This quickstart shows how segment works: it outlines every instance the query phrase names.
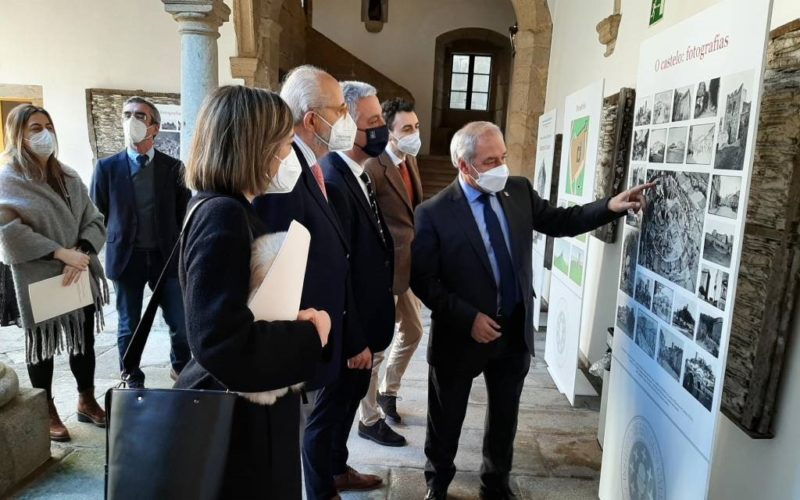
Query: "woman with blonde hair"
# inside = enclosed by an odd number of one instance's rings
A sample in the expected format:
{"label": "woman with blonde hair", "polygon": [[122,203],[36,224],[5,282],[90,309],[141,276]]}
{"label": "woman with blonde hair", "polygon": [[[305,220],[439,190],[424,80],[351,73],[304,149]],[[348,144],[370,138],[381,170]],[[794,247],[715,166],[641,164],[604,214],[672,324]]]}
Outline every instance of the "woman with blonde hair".
{"label": "woman with blonde hair", "polygon": [[[102,216],[90,200],[87,189],[75,171],[61,163],[57,158],[57,140],[51,117],[45,109],[31,105],[21,105],[12,110],[6,121],[6,147],[0,158],[0,260],[11,267],[22,326],[25,330],[27,367],[32,386],[46,390],[50,416],[50,438],[55,441],[68,441],[70,437],[53,404],[52,383],[54,368],[53,356],[66,349],[79,394],[77,409],[78,421],[104,427],[106,418],[94,396],[95,355],[94,350],[95,317],[102,328],[102,305],[108,302],[108,291],[103,270],[97,255],[107,239]],[[88,272],[92,298],[92,305],[38,323],[34,321],[28,285],[63,274],[62,285],[68,286],[78,282]]]}
{"label": "woman with blonde hair", "polygon": [[187,187],[198,192],[189,205],[190,216],[183,237],[179,270],[187,321],[187,335],[193,358],[181,374],[176,384],[179,388],[226,390],[247,395],[237,399],[226,468],[220,498],[301,499],[299,442],[299,396],[289,388],[312,378],[330,330],[330,320],[327,313],[311,309],[300,312],[296,321],[256,321],[248,306],[252,267],[258,267],[258,253],[252,250],[265,233],[251,205],[253,197],[265,193],[284,193],[292,190],[300,172],[299,164],[292,148],[292,113],[276,93],[236,85],[218,88],[206,99],[199,114],[185,173]]}

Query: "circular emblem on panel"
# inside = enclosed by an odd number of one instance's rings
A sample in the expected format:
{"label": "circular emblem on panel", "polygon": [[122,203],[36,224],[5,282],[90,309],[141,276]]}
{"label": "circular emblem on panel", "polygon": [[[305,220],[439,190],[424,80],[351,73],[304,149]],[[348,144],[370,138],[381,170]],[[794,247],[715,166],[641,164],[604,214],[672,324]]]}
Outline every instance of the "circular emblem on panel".
{"label": "circular emblem on panel", "polygon": [[624,500],[666,500],[665,477],[661,453],[654,432],[648,422],[642,416],[636,416],[629,424],[625,433],[622,450],[622,487]]}

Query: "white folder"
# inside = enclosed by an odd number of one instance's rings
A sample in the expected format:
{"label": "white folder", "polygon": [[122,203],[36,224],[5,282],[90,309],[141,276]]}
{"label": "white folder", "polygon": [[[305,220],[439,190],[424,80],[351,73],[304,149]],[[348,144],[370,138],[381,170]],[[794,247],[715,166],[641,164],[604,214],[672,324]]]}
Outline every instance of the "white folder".
{"label": "white folder", "polygon": [[253,313],[256,320],[275,321],[285,320],[289,321],[297,319],[302,294],[311,236],[308,230],[301,224],[296,221],[292,221],[286,236],[273,262],[261,284],[249,303],[249,308]]}
{"label": "white folder", "polygon": [[78,281],[68,286],[63,286],[63,275],[58,276],[30,284],[29,291],[34,323],[39,323],[85,307],[93,303],[88,270],[80,273]]}

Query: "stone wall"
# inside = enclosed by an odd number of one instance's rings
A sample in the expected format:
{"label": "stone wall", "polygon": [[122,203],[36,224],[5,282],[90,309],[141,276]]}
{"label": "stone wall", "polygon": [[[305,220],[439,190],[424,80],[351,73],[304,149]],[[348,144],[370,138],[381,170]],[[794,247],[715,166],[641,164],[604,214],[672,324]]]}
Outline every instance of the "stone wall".
{"label": "stone wall", "polygon": [[800,120],[797,111],[800,107],[800,20],[772,32],[767,63],[742,254],[738,277],[731,336],[723,391],[722,410],[733,422],[753,437],[771,437],[773,421],[778,407],[777,396],[783,369],[787,343],[794,326],[791,322],[800,283],[800,244],[797,237],[800,220]]}

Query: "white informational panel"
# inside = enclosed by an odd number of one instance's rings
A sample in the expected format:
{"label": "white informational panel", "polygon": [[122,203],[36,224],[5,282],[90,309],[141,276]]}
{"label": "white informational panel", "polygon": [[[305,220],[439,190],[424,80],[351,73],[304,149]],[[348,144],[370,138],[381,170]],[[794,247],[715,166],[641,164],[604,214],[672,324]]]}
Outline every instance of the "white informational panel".
{"label": "white informational panel", "polygon": [[[533,183],[534,188],[541,198],[548,200],[551,190],[556,128],[556,110],[552,110],[540,116],[537,140],[536,164]],[[538,331],[540,327],[544,326],[541,316],[541,302],[544,297],[545,283],[545,257],[546,235],[533,231],[533,242],[532,264],[533,272],[533,284],[536,295],[534,299],[533,322],[534,329]]]}
{"label": "white informational panel", "polygon": [[[584,234],[574,238],[557,238],[554,243],[545,355],[549,371],[560,391],[566,395],[571,404],[575,404],[575,396],[588,393],[584,388],[591,388],[582,373],[578,373],[579,347],[580,343],[582,303],[586,274],[586,263],[588,247],[588,235]],[[564,114],[563,151],[561,161],[558,195],[558,206],[565,207],[594,201],[594,185],[602,108],[604,82],[602,80],[567,97]]]}
{"label": "white informational panel", "polygon": [[668,500],[701,499],[707,496],[714,440],[717,428],[736,280],[740,257],[759,106],[767,31],[770,17],[771,1],[725,0],[648,40],[641,46],[629,186],[653,178],[658,185],[647,193],[647,208],[641,216],[627,216],[623,239],[623,250],[599,497],[604,500],[633,499]]}

